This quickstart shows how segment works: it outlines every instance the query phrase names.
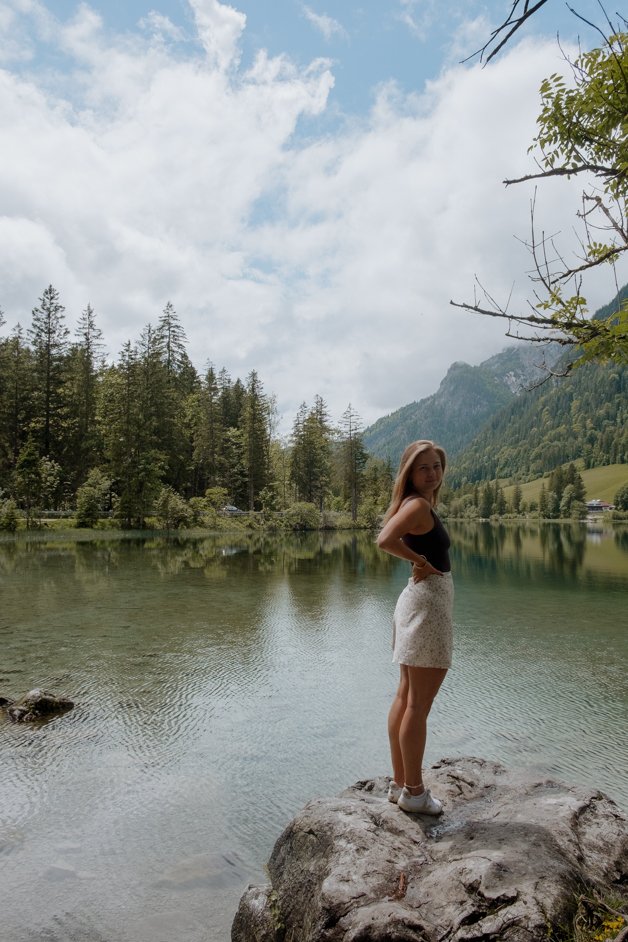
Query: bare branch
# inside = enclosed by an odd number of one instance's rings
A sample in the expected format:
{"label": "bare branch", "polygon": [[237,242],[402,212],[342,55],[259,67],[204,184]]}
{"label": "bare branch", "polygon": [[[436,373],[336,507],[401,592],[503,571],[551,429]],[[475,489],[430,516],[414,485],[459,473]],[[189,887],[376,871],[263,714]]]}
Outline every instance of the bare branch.
{"label": "bare branch", "polygon": [[608,219],[611,225],[611,227],[615,229],[628,247],[628,231],[623,230],[617,222],[612,216],[600,197],[598,196],[589,196],[584,193],[583,198],[595,203]]}
{"label": "bare branch", "polygon": [[534,381],[525,387],[528,392],[530,392],[542,386],[551,378],[556,378],[561,379],[566,377],[572,370],[575,364],[575,361],[570,361],[565,365],[565,369],[559,372],[549,367],[544,363],[541,365],[536,364],[539,369],[543,371],[545,375]]}
{"label": "bare branch", "polygon": [[548,0],[539,0],[531,8],[528,0],[523,3],[523,11],[520,16],[513,17],[522,0],[513,0],[512,6],[509,15],[503,23],[492,31],[490,38],[482,47],[462,62],[467,62],[479,56],[481,63],[484,59],[484,56],[490,45],[506,30],[508,31],[486,58],[484,64],[487,65],[499,52],[510,39],[538,9],[540,9]]}
{"label": "bare branch", "polygon": [[592,164],[587,164],[574,168],[555,168],[534,174],[525,175],[519,178],[505,179],[502,182],[507,186],[531,180],[559,176],[571,176],[583,172],[587,172],[613,179],[624,175],[620,170]]}
{"label": "bare branch", "polygon": [[[492,309],[482,307],[477,304],[472,304],[465,302],[457,302],[450,300],[449,305],[487,316],[505,319],[511,322],[521,324],[538,325],[541,329],[550,330],[558,329],[548,318],[541,315],[514,315],[498,308]],[[567,339],[556,336],[556,342],[571,345],[577,342],[575,339]],[[547,338],[534,338],[540,341],[547,341]]]}

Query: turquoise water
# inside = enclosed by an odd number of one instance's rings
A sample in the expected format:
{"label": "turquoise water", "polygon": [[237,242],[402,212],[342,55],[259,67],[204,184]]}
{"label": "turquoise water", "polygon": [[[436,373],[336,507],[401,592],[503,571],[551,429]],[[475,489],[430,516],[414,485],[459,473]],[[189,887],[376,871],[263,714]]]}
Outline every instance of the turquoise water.
{"label": "turquoise water", "polygon": [[[227,940],[238,899],[248,882],[259,882],[275,839],[297,809],[314,796],[336,793],[358,779],[388,772],[385,719],[398,675],[390,660],[390,622],[395,599],[407,578],[407,566],[380,553],[366,534],[323,534],[283,537],[123,538],[115,533],[95,541],[78,535],[0,541],[0,695],[15,696],[38,685],[75,699],[75,710],[42,727],[14,725],[0,716],[0,857],[3,865],[0,904],[5,942],[199,942]],[[427,759],[470,753],[601,788],[628,810],[628,773],[625,744],[628,715],[626,605],[628,542],[625,531],[551,525],[524,528],[453,524],[456,630],[455,661],[433,711]]]}

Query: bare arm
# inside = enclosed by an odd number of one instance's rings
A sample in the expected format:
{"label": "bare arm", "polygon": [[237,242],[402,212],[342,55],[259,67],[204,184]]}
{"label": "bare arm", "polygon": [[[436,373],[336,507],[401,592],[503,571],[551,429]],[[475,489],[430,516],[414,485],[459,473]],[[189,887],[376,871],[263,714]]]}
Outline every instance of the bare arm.
{"label": "bare arm", "polygon": [[418,534],[426,533],[433,528],[434,522],[432,517],[430,504],[423,497],[416,497],[405,502],[383,528],[377,539],[377,544],[379,548],[392,555],[410,561],[413,565],[413,577],[416,582],[429,575],[439,573],[425,558],[411,550],[403,541],[402,537],[411,531]]}

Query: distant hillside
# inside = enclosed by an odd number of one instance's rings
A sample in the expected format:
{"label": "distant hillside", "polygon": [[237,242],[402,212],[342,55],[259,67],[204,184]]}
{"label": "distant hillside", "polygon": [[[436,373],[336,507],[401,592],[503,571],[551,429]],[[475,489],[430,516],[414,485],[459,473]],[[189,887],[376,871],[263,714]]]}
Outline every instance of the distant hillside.
{"label": "distant hillside", "polygon": [[[615,464],[583,470],[581,460],[574,462],[581,475],[585,489],[586,500],[593,500],[597,499],[612,503],[619,488],[628,482],[628,464]],[[543,482],[547,488],[548,481],[547,477],[540,477],[521,485],[522,499],[528,503],[533,500],[538,501]],[[511,500],[515,485],[503,487],[506,500]]]}
{"label": "distant hillside", "polygon": [[561,464],[581,458],[586,468],[615,463],[623,464],[628,461],[628,369],[625,365],[589,363],[575,369],[565,378],[552,378],[538,388],[516,398],[490,419],[484,428],[454,461],[447,480],[455,488],[466,481],[474,482],[499,478],[516,478],[522,481],[537,477]]}
{"label": "distant hillside", "polygon": [[[536,344],[518,343],[475,367],[459,361],[450,367],[437,392],[427,398],[409,404],[389,415],[378,420],[364,431],[364,443],[370,453],[397,464],[404,448],[411,441],[422,438],[432,439],[442,444],[451,458],[461,452],[489,419],[515,398],[521,390],[537,381],[541,375],[538,365],[543,355]],[[543,348],[549,363],[553,363],[559,351],[558,345]]]}

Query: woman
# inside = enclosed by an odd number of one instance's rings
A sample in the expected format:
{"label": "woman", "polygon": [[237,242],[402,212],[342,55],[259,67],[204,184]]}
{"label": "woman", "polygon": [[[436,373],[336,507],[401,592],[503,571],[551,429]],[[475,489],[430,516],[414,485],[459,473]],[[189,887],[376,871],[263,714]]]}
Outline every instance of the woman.
{"label": "woman", "polygon": [[388,509],[377,542],[382,550],[412,563],[412,574],[396,605],[393,626],[393,662],[400,664],[400,683],[389,714],[388,726],[393,772],[388,798],[405,811],[436,815],[442,813],[442,805],[423,785],[422,765],[425,748],[427,719],[434,699],[451,664],[453,588],[448,551],[450,543],[448,534],[434,511],[446,466],[445,450],[430,441],[422,440],[411,443],[403,453]]}

